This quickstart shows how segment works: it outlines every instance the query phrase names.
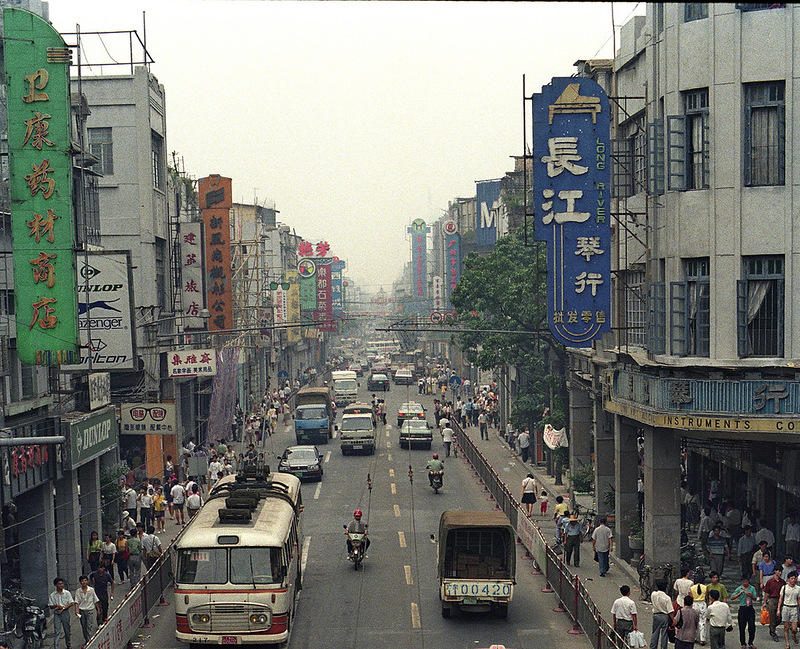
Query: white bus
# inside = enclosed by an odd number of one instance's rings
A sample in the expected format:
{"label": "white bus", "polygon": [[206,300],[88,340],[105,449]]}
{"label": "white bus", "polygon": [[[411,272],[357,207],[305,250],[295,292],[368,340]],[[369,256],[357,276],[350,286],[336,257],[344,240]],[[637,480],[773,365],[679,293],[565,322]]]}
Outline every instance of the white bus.
{"label": "white bus", "polygon": [[176,638],[193,646],[208,644],[280,644],[289,638],[296,598],[302,585],[301,562],[302,541],[300,481],[293,475],[249,470],[215,487],[206,503],[190,522],[175,544],[175,584]]}
{"label": "white bus", "polygon": [[399,342],[392,340],[380,340],[376,341],[369,341],[366,345],[366,352],[368,355],[381,356],[399,351],[400,347]]}

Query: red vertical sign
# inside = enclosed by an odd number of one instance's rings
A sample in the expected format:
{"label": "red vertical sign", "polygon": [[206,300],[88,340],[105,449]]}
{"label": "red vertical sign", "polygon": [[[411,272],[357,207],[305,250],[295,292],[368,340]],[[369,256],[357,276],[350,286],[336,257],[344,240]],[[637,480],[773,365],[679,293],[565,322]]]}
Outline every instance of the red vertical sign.
{"label": "red vertical sign", "polygon": [[198,180],[199,203],[205,228],[206,301],[210,316],[208,324],[208,331],[224,331],[233,329],[230,224],[230,210],[232,206],[232,180],[215,174]]}
{"label": "red vertical sign", "polygon": [[331,275],[331,263],[326,264],[318,264],[316,270],[317,305],[317,309],[314,314],[315,321],[321,323],[318,327],[320,331],[325,331],[329,332],[336,331],[336,326],[333,319]]}

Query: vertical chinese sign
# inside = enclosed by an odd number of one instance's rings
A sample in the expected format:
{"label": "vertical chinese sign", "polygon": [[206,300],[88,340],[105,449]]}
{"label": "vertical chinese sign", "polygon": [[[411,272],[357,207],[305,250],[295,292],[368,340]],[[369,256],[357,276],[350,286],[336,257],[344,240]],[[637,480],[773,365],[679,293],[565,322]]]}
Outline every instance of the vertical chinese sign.
{"label": "vertical chinese sign", "polygon": [[275,325],[285,325],[287,321],[288,301],[288,290],[284,289],[281,284],[277,284],[277,288],[272,291],[273,303],[273,321]]}
{"label": "vertical chinese sign", "polygon": [[444,308],[442,276],[437,275],[432,278],[433,294],[432,302],[434,311],[442,311]]}
{"label": "vertical chinese sign", "polygon": [[483,247],[493,246],[497,238],[498,217],[500,210],[500,193],[501,183],[498,179],[490,181],[476,181],[476,200],[477,204],[476,225],[476,237],[477,245]]}
{"label": "vertical chinese sign", "polygon": [[23,10],[4,8],[3,13],[6,80],[15,302],[17,325],[17,348],[20,361],[29,364],[62,364],[78,362],[78,335],[72,178],[69,72],[69,52],[63,40],[50,24],[39,16]]}
{"label": "vertical chinese sign", "polygon": [[430,230],[423,219],[415,219],[407,231],[411,233],[413,286],[412,291],[413,299],[412,311],[419,312],[425,310],[427,297],[427,234]]}
{"label": "vertical chinese sign", "polygon": [[331,282],[332,304],[332,312],[334,317],[338,319],[344,317],[344,313],[343,272],[346,265],[346,262],[340,260],[336,257],[334,257],[331,268]]}
{"label": "vertical chinese sign", "polygon": [[185,329],[201,329],[205,327],[205,322],[201,315],[201,311],[205,306],[203,258],[202,224],[197,222],[179,223],[179,234],[181,269],[181,302]]}
{"label": "vertical chinese sign", "polygon": [[445,308],[451,308],[452,302],[452,295],[460,278],[461,270],[461,236],[454,220],[448,220],[443,223],[444,246],[444,261],[446,272],[445,282],[447,301]]}
{"label": "vertical chinese sign", "polygon": [[[316,260],[316,274],[317,308],[314,314],[314,321],[319,323],[317,328],[321,331],[328,332],[332,332],[336,331],[336,324],[333,319],[331,280],[331,274],[332,260],[329,258],[324,260]],[[320,263],[320,261],[325,261],[328,263]]]}
{"label": "vertical chinese sign", "polygon": [[216,175],[212,175],[198,180],[198,194],[205,235],[206,297],[209,313],[208,332],[232,330],[233,326],[230,233],[230,210],[232,206],[232,179]]}
{"label": "vertical chinese sign", "polygon": [[[301,310],[300,287],[300,279],[298,271],[294,270],[288,270],[286,274],[289,285],[287,304],[287,320],[290,325],[297,325],[301,319],[300,314]],[[299,342],[302,337],[302,328],[297,326],[291,326],[287,328],[287,341],[291,344]]]}
{"label": "vertical chinese sign", "polygon": [[547,242],[548,266],[548,319],[551,333],[566,346],[588,347],[601,333],[610,329],[610,304],[611,286],[610,263],[610,228],[608,220],[610,181],[608,156],[610,132],[608,96],[597,83],[587,78],[555,78],[533,97],[534,186],[536,193],[535,230],[536,238]]}

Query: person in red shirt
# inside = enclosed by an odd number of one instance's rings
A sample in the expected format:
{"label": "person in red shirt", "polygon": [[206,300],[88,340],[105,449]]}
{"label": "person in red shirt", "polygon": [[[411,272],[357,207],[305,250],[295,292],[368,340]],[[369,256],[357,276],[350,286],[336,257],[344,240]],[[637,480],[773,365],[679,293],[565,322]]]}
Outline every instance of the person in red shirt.
{"label": "person in red shirt", "polygon": [[763,587],[764,599],[766,607],[769,613],[769,632],[774,641],[778,639],[776,628],[778,622],[777,615],[777,607],[781,589],[786,583],[781,577],[780,572],[776,571],[766,582]]}

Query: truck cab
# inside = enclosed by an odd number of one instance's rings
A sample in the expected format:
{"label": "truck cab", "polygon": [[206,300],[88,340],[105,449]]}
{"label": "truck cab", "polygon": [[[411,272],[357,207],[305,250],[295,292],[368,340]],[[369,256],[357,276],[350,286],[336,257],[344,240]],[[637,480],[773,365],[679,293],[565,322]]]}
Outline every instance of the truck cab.
{"label": "truck cab", "polygon": [[356,400],[358,387],[358,378],[355,371],[347,370],[333,371],[331,375],[333,383],[333,387],[334,399],[337,406],[341,406],[349,404]]}
{"label": "truck cab", "polygon": [[376,441],[375,419],[372,412],[360,412],[356,413],[344,411],[341,423],[340,436],[341,450],[343,455],[351,454],[356,452],[370,454],[374,454]]}
{"label": "truck cab", "polygon": [[301,388],[295,396],[295,431],[297,444],[302,445],[327,444],[332,435],[333,423],[333,409],[328,388],[321,387],[319,388]]}

